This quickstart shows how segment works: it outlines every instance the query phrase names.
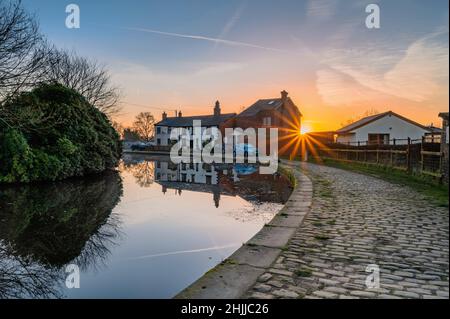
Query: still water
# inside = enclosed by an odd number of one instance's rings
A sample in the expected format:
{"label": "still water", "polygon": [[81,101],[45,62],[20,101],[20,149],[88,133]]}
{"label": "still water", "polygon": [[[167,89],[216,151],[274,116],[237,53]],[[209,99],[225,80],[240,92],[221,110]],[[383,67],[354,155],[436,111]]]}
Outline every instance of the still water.
{"label": "still water", "polygon": [[[259,175],[256,167],[245,165],[223,166],[172,164],[168,158],[126,154],[117,172],[113,172],[85,179],[78,179],[50,184],[8,187],[0,187],[0,298],[171,298],[229,256],[263,227],[280,209],[289,196],[291,190],[286,179],[278,175]],[[80,288],[67,289],[66,280],[71,271],[66,267],[73,264],[80,268]]]}

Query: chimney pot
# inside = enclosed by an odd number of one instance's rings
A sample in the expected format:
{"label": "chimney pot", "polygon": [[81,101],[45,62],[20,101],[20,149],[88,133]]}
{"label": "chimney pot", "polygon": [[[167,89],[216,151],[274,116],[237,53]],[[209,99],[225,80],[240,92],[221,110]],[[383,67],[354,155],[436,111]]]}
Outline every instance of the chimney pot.
{"label": "chimney pot", "polygon": [[180,110],[178,113],[178,117],[181,118],[182,117],[182,113]]}
{"label": "chimney pot", "polygon": [[218,101],[216,101],[214,109],[214,116],[220,116],[221,114],[220,102]]}
{"label": "chimney pot", "polygon": [[162,119],[165,120],[167,119],[167,114],[168,113],[164,112],[162,114]]}
{"label": "chimney pot", "polygon": [[281,92],[281,97],[284,102],[286,100],[288,96],[288,92],[284,90]]}

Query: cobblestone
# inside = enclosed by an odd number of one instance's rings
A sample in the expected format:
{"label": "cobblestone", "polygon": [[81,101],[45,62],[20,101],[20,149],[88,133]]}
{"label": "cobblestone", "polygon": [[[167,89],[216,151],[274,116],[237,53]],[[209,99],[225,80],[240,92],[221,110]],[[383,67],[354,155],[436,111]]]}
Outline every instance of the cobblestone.
{"label": "cobblestone", "polygon": [[[314,186],[314,193],[310,211],[275,264],[260,277],[259,282],[242,297],[255,298],[303,298],[308,299],[337,298],[341,299],[374,298],[390,299],[405,298],[449,298],[449,209],[435,206],[420,194],[406,187],[394,184],[372,177],[329,167],[310,164],[302,164],[302,172],[310,176]],[[380,278],[381,289],[368,289],[365,284],[368,274],[365,268],[370,264],[379,265],[381,271]],[[292,204],[286,211],[293,210],[293,214],[301,207]],[[298,203],[302,201],[302,196],[294,198]]]}

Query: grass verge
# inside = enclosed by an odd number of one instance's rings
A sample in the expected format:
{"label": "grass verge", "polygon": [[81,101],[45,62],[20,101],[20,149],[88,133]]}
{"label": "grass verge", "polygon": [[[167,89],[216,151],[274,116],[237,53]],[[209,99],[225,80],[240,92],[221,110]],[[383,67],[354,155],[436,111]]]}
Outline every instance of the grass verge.
{"label": "grass verge", "polygon": [[447,185],[443,185],[431,177],[420,175],[412,175],[400,170],[392,168],[361,163],[348,162],[344,162],[328,159],[323,159],[322,162],[311,160],[312,163],[320,164],[357,172],[372,176],[397,184],[407,186],[422,194],[437,206],[444,207],[449,207],[449,196],[448,192],[449,190]]}
{"label": "grass verge", "polygon": [[292,169],[284,168],[286,167],[279,166],[278,169],[278,173],[286,177],[293,188],[295,188],[297,185],[297,180]]}

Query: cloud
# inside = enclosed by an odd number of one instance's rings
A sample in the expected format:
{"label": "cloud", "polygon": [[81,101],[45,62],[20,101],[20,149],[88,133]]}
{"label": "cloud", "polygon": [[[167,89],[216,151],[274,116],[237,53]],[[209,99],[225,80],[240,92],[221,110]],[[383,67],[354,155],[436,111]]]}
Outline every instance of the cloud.
{"label": "cloud", "polygon": [[399,48],[375,46],[349,50],[332,50],[322,62],[325,67],[317,72],[317,88],[324,101],[331,104],[348,103],[357,99],[374,97],[373,92],[409,100],[415,102],[423,102],[429,100],[438,95],[448,86],[448,74],[449,60],[448,42],[444,39],[448,38],[448,30],[441,31],[430,34],[415,41],[404,50]]}
{"label": "cloud", "polygon": [[335,70],[331,69],[322,69],[317,72],[317,79],[316,84],[318,93],[322,98],[323,102],[328,105],[335,105],[337,106],[351,104],[360,101],[374,100],[377,96],[378,93],[360,84],[351,77]]}
{"label": "cloud", "polygon": [[245,47],[264,50],[268,51],[281,52],[287,52],[280,49],[269,47],[254,44],[243,42],[222,39],[197,35],[184,34],[168,32],[150,29],[140,28],[122,28],[128,30],[156,34],[173,37],[189,39],[204,41],[212,42],[218,44],[223,44],[231,46]]}
{"label": "cloud", "polygon": [[307,16],[314,19],[326,19],[332,17],[335,13],[337,8],[338,2],[338,0],[310,0],[307,7]]}
{"label": "cloud", "polygon": [[241,63],[228,63],[224,62],[222,63],[213,63],[202,66],[195,74],[195,75],[200,76],[215,75],[222,74],[239,70],[243,69],[246,65]]}

